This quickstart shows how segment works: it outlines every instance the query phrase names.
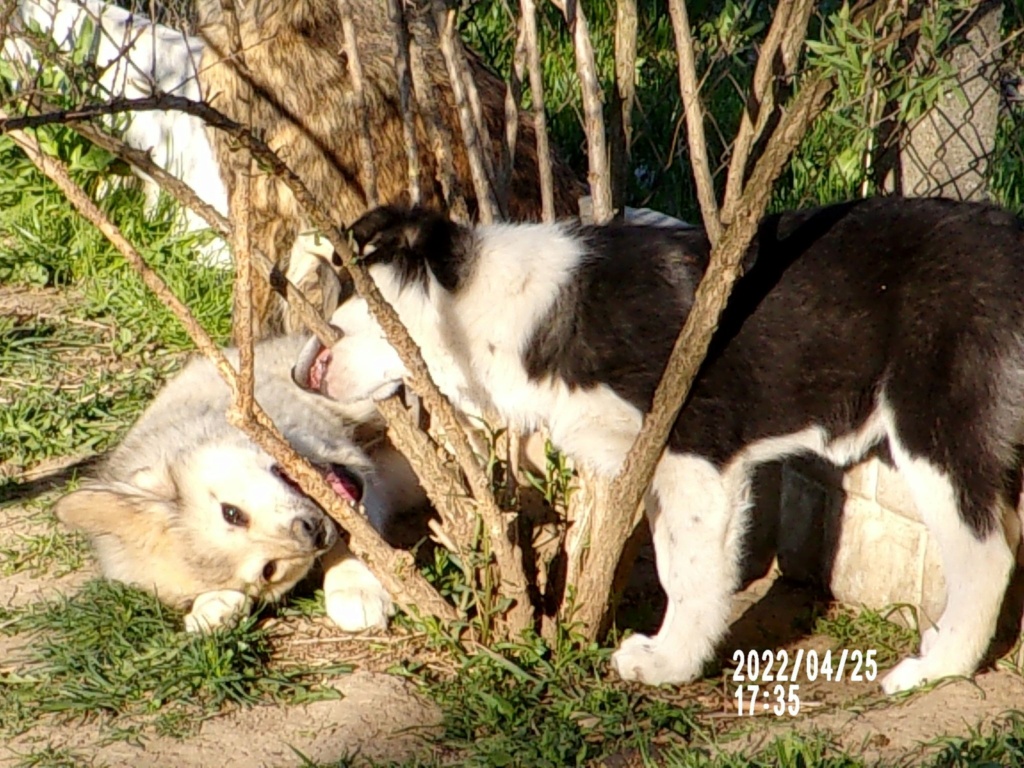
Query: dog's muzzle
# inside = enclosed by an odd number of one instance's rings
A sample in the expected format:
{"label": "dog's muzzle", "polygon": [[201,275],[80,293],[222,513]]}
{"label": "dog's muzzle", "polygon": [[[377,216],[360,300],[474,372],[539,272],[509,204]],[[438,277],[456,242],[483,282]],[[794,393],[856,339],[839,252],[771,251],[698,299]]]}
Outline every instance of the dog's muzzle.
{"label": "dog's muzzle", "polygon": [[292,380],[302,389],[323,395],[323,383],[326,372],[331,359],[331,352],[329,348],[323,346],[318,339],[314,336],[304,345],[292,370]]}
{"label": "dog's muzzle", "polygon": [[312,551],[324,552],[331,548],[338,539],[338,533],[337,528],[333,521],[327,515],[320,515],[316,517],[306,515],[295,518],[291,526],[291,532],[295,539]]}

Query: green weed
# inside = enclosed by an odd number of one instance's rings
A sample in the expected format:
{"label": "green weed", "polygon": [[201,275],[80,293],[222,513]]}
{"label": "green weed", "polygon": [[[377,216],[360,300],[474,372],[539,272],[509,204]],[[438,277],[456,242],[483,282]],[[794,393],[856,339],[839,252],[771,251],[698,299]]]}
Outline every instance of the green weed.
{"label": "green weed", "polygon": [[842,749],[830,744],[823,735],[804,736],[796,734],[788,734],[775,739],[766,747],[751,755],[739,753],[731,754],[707,748],[694,749],[674,747],[666,749],[656,760],[648,758],[644,765],[666,768],[861,768],[868,764],[858,758],[843,753]]}
{"label": "green weed", "polygon": [[651,691],[641,693],[635,688],[606,678],[608,651],[593,644],[584,644],[564,630],[554,645],[534,636],[521,641],[467,648],[443,631],[431,633],[435,647],[459,667],[454,675],[434,673],[425,668],[409,670],[443,712],[444,736],[438,743],[447,754],[455,753],[461,766],[553,766],[586,765],[628,747],[644,744],[655,738],[688,739],[696,729],[698,706],[678,704]]}
{"label": "green weed", "polygon": [[1003,766],[1017,766],[1024,765],[1024,716],[1020,713],[1011,713],[1000,722],[984,732],[973,730],[967,737],[943,739],[939,744],[942,748],[931,763],[936,768],[997,768]]}
{"label": "green weed", "polygon": [[914,630],[890,620],[895,608],[886,612],[837,606],[826,615],[818,618],[814,627],[814,633],[828,636],[834,639],[839,647],[852,650],[876,650],[875,658],[880,665],[888,665],[915,651],[919,641],[919,633]]}
{"label": "green weed", "polygon": [[274,659],[273,631],[258,626],[259,614],[246,618],[235,628],[202,635],[185,634],[181,629],[181,616],[163,606],[150,594],[110,582],[91,581],[75,596],[21,611],[2,625],[2,632],[26,638],[24,657],[14,671],[0,673],[0,729],[15,733],[37,722],[43,715],[131,717],[131,731],[148,724],[161,732],[181,735],[205,718],[221,712],[225,707],[251,705],[263,699],[293,703],[339,696],[335,690],[321,684],[326,678],[350,671],[349,665],[333,664],[314,667],[284,663]]}
{"label": "green weed", "polygon": [[45,573],[54,578],[58,578],[81,568],[87,556],[87,545],[83,537],[76,534],[59,531],[54,527],[42,533],[18,536],[12,545],[0,546],[0,576],[8,576],[21,571],[29,571],[35,573]]}

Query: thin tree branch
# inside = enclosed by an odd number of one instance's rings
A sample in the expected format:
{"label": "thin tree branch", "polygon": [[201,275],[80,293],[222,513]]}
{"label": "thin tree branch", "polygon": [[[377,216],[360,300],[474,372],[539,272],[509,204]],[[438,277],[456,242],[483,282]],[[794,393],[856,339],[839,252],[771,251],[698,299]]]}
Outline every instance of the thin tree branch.
{"label": "thin tree branch", "polygon": [[469,211],[455,171],[451,149],[454,140],[446,122],[441,116],[437,95],[426,64],[423,47],[414,35],[409,48],[413,86],[416,100],[421,109],[421,116],[426,124],[428,136],[436,165],[436,177],[441,186],[445,203],[450,215],[455,220],[465,224],[470,222]]}
{"label": "thin tree branch", "polygon": [[542,221],[553,222],[555,218],[552,163],[546,121],[544,89],[541,65],[536,15],[537,11],[535,0],[520,0],[521,17],[524,28],[524,40],[527,51],[531,97],[538,162],[538,170],[542,208]]}
{"label": "thin tree branch", "polygon": [[[243,430],[282,464],[308,494],[350,533],[352,551],[366,561],[400,605],[411,611],[423,611],[447,620],[454,619],[457,614],[418,573],[409,554],[391,548],[382,541],[364,517],[347,504],[343,504],[320,474],[308,461],[296,455],[258,404],[254,404],[252,419],[228,418],[233,425]],[[175,314],[203,354],[213,362],[236,397],[239,389],[238,375],[213,340],[188,309],[174,294],[81,188],[74,183],[62,163],[44,154],[35,140],[22,130],[8,130],[10,136],[42,172],[55,183],[80,213],[101,231],[140,276],[149,289]]]}
{"label": "thin tree branch", "polygon": [[637,53],[637,28],[638,24],[636,0],[616,0],[615,51],[615,64],[616,74],[614,94],[612,143],[612,192],[613,204],[620,214],[624,214],[628,184],[628,173],[632,142],[632,117],[635,101],[635,73]]}
{"label": "thin tree branch", "polygon": [[[233,221],[231,238],[235,269],[235,277],[233,294],[232,333],[239,353],[239,371],[238,386],[234,393],[229,420],[252,421],[254,412],[254,340],[253,279],[250,241],[251,219],[251,182],[255,164],[250,156],[247,172],[243,173],[232,191],[229,208]],[[232,55],[243,69],[246,65],[243,53],[238,22],[233,0],[220,0],[222,12],[227,21]],[[252,124],[252,91],[246,89],[244,98],[248,124]]]}
{"label": "thin tree branch", "polygon": [[707,155],[707,144],[704,129],[704,111],[699,94],[698,81],[690,24],[684,0],[668,0],[669,8],[676,41],[680,91],[686,116],[687,135],[690,152],[690,160],[705,229],[712,245],[716,245],[721,235],[721,222],[711,173]]}
{"label": "thin tree branch", "polygon": [[493,167],[489,172],[491,147],[483,145],[483,135],[477,127],[479,121],[475,118],[474,111],[478,113],[479,103],[475,110],[468,92],[471,85],[475,89],[465,61],[465,54],[455,33],[455,9],[446,9],[440,0],[431,0],[430,5],[441,51],[445,61],[453,96],[458,113],[475,193],[477,198],[479,220],[485,224],[493,223],[499,216],[500,206],[493,187]]}
{"label": "thin tree branch", "polygon": [[499,196],[504,195],[504,209],[508,211],[508,196],[510,192],[517,145],[523,79],[526,73],[526,34],[523,20],[519,19],[518,29],[513,57],[513,64],[506,90],[504,105],[505,115],[505,141],[502,146],[502,157],[500,175],[498,180]]}
{"label": "thin tree branch", "polygon": [[584,112],[584,127],[587,138],[589,170],[588,176],[593,203],[593,219],[596,224],[604,224],[615,215],[611,191],[611,178],[605,124],[603,116],[602,91],[597,74],[596,62],[585,15],[577,0],[552,0],[556,7],[562,12],[573,35],[577,72],[580,82]]}
{"label": "thin tree branch", "polygon": [[351,276],[356,289],[366,301],[371,312],[409,371],[409,385],[439,422],[466,478],[500,562],[507,565],[500,575],[504,594],[514,597],[507,618],[513,636],[532,623],[532,609],[527,598],[527,584],[520,549],[507,537],[505,516],[495,502],[487,476],[478,462],[463,428],[450,404],[433,383],[418,347],[409,336],[392,306],[384,300],[365,268],[355,260],[347,241],[333,224],[328,214],[291,169],[263,142],[247,130],[208,105],[180,97],[164,95],[140,99],[125,99],[42,115],[0,119],[0,132],[8,132],[26,125],[32,126],[86,119],[115,112],[160,109],[178,109],[201,117],[214,127],[225,131],[253,154],[260,165],[288,186],[309,217],[313,226],[323,233],[340,257]]}
{"label": "thin tree branch", "polygon": [[775,90],[773,86],[778,58],[784,42],[804,39],[807,24],[814,0],[782,0],[776,8],[772,24],[760,49],[750,89],[732,150],[722,209],[722,222],[727,225],[743,191],[747,167],[751,148],[758,140],[775,108]]}
{"label": "thin tree branch", "polygon": [[340,10],[345,50],[348,60],[348,72],[351,80],[354,109],[358,117],[360,129],[357,139],[360,151],[362,184],[367,207],[372,208],[378,204],[377,177],[373,155],[373,150],[368,121],[368,112],[365,101],[362,66],[357,45],[350,0],[337,0]]}
{"label": "thin tree branch", "polygon": [[623,508],[635,508],[641,500],[670,431],[706,353],[720,316],[739,272],[740,265],[770,199],[774,183],[809,126],[822,110],[834,84],[822,78],[814,78],[804,84],[777,127],[764,154],[757,163],[740,201],[734,221],[726,230],[720,243],[713,248],[709,266],[697,290],[694,304],[666,366],[666,373],[655,393],[652,408],[617,477],[617,496],[624,500]]}
{"label": "thin tree branch", "polygon": [[710,263],[697,289],[694,304],[677,339],[654,397],[652,406],[612,485],[607,508],[620,514],[595,516],[590,541],[601,542],[601,547],[591,547],[585,572],[589,581],[574,614],[591,636],[596,636],[606,609],[595,596],[608,597],[624,544],[630,537],[634,516],[621,512],[638,508],[646,492],[671,430],[702,362],[741,267],[743,257],[767,206],[775,181],[812,122],[823,109],[835,83],[820,76],[813,76],[805,82],[776,127],[744,190],[733,221],[712,248]]}
{"label": "thin tree branch", "polygon": [[[392,397],[378,408],[387,421],[389,433],[406,458],[410,459],[418,477],[445,523],[444,539],[457,542],[456,553],[462,554],[464,547],[472,545],[475,536],[475,524],[460,502],[465,501],[465,492],[458,477],[447,468],[439,458],[435,444],[418,427],[398,397]],[[341,0],[344,27],[347,21],[345,35],[348,55],[353,64],[351,69],[357,109],[361,112],[359,143],[362,150],[362,175],[365,179],[369,206],[376,205],[376,172],[373,162],[367,110],[363,95],[362,68],[359,62],[349,0]],[[410,106],[407,101],[403,106],[403,126],[412,145],[407,147],[408,169],[411,177],[415,166],[409,158],[418,156]],[[398,17],[391,20],[404,31],[401,7],[397,6]],[[395,0],[389,0],[389,14],[394,10]],[[396,44],[401,48],[402,42],[396,39]]]}
{"label": "thin tree branch", "polygon": [[402,115],[410,199],[412,205],[419,205],[422,200],[420,158],[415,126],[415,104],[412,89],[412,77],[410,59],[410,40],[403,9],[402,0],[388,0],[388,18],[391,23],[395,42],[395,65],[398,82],[400,107]]}

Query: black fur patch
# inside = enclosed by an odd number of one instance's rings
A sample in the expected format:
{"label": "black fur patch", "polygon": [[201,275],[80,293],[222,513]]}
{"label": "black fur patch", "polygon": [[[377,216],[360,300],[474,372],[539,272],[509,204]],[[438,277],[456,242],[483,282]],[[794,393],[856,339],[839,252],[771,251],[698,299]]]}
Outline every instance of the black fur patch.
{"label": "black fur patch", "polygon": [[[721,465],[750,443],[817,425],[834,437],[856,430],[872,412],[882,395],[895,415],[897,435],[912,456],[925,458],[950,476],[958,490],[962,517],[979,536],[995,530],[995,499],[1015,506],[1005,478],[1019,471],[1019,448],[1024,439],[1024,372],[1024,309],[1024,236],[1020,220],[991,205],[891,198],[868,200],[766,218],[745,260],[749,270],[737,283],[705,363],[670,436],[670,450],[702,455]],[[672,345],[690,309],[709,254],[708,243],[700,232],[609,227],[579,230],[591,250],[535,332],[522,361],[534,381],[556,376],[575,388],[605,384],[642,411],[648,410]]]}
{"label": "black fur patch", "polygon": [[362,256],[369,245],[375,249],[363,258],[367,266],[384,262],[396,268],[402,287],[415,283],[428,291],[431,273],[444,289],[453,293],[457,292],[468,275],[472,260],[472,234],[438,212],[420,207],[406,209],[390,206],[381,206],[365,214],[350,228]]}
{"label": "black fur patch", "polygon": [[554,377],[565,381],[572,388],[587,388],[606,383],[629,402],[646,411],[651,398],[650,381],[658,381],[681,325],[691,307],[696,286],[707,265],[709,245],[703,230],[691,228],[650,228],[617,224],[601,227],[580,227],[577,236],[586,242],[589,253],[537,327],[523,355],[523,365],[533,381]]}

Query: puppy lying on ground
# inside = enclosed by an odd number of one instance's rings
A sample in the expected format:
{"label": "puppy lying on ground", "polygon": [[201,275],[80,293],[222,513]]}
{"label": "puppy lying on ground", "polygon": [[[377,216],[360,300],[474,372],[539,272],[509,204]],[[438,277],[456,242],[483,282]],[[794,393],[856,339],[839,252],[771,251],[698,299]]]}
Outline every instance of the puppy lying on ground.
{"label": "puppy lying on ground", "polygon": [[[632,635],[612,657],[621,677],[658,685],[697,678],[726,632],[731,593],[738,584],[739,543],[748,519],[751,471],[759,463],[807,451],[845,465],[885,442],[940,551],[948,587],[946,611],[922,639],[920,655],[900,662],[883,680],[884,691],[896,693],[942,677],[974,673],[993,635],[1019,537],[1016,515],[1024,440],[1024,223],[993,205],[891,198],[867,200],[769,217],[763,222],[709,352],[655,472],[648,507],[660,579],[669,599],[667,611],[657,636]],[[561,224],[460,227],[431,212],[380,208],[359,220],[352,230],[374,279],[418,343],[435,380],[457,406],[474,411],[493,409],[518,430],[547,426],[554,445],[607,476],[616,473],[641,424],[708,261],[709,243],[701,230]],[[329,350],[304,349],[296,379],[339,401],[386,397],[399,386],[406,371],[359,297],[350,297],[331,318],[345,336]]]}
{"label": "puppy lying on ground", "polygon": [[[349,554],[332,520],[287,476],[271,457],[225,420],[231,394],[211,362],[197,358],[169,382],[106,461],[97,478],[59,500],[55,514],[66,524],[90,537],[105,577],[154,590],[165,603],[187,610],[186,628],[194,632],[231,621],[259,600],[277,601],[308,573],[317,558],[324,555],[326,609],[330,617],[347,632],[385,626],[392,609],[391,599],[365,565]],[[286,336],[257,344],[255,362],[256,397],[297,451],[320,467],[340,497],[362,501],[372,522],[379,528],[392,510],[414,506],[423,500],[410,468],[397,452],[383,444],[366,452],[356,443],[356,427],[373,425],[376,413],[372,403],[338,404],[302,391],[291,382],[290,370],[303,340]],[[229,359],[237,365],[237,354],[229,350]]]}

